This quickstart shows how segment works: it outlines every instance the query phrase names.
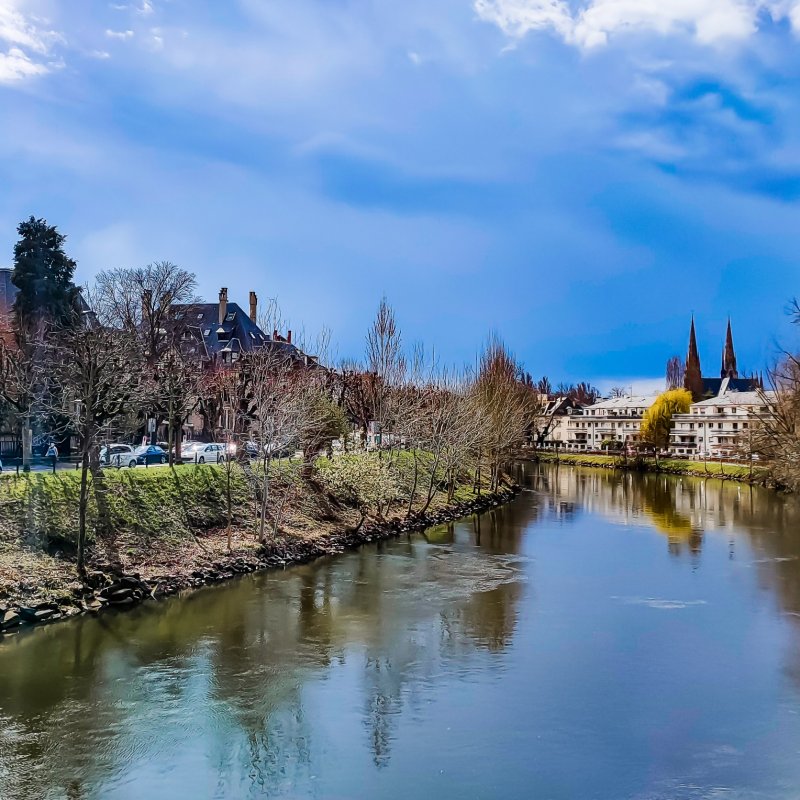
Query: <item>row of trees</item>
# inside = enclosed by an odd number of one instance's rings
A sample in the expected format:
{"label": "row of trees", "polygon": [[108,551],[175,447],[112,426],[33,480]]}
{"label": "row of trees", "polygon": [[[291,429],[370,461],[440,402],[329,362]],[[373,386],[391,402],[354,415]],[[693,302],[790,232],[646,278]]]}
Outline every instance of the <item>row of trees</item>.
{"label": "row of trees", "polygon": [[[78,569],[84,572],[90,492],[103,489],[100,445],[115,440],[143,439],[150,420],[166,428],[171,460],[179,460],[183,428],[193,412],[202,415],[206,436],[227,444],[228,534],[235,520],[231,484],[245,476],[257,508],[257,536],[262,542],[277,531],[290,496],[286,484],[300,479],[306,491],[325,490],[349,499],[363,514],[384,515],[391,504],[399,504],[409,513],[428,508],[439,493],[451,498],[467,479],[496,491],[503,480],[503,466],[529,438],[541,408],[541,395],[500,340],[491,337],[473,370],[445,368],[418,346],[407,352],[392,308],[384,299],[367,334],[363,361],[344,362],[338,370],[306,363],[293,348],[266,345],[244,353],[234,364],[207,359],[190,329],[191,308],[198,302],[194,275],[168,262],[102,272],[92,285],[79,291],[73,282],[75,262],[64,253],[64,237],[44,221],[31,218],[20,225],[12,280],[19,290],[0,350],[0,391],[8,421],[20,434],[25,464],[30,464],[33,434],[54,440],[67,436],[76,441],[80,465]],[[303,457],[288,471],[280,457],[299,451]],[[333,458],[335,441],[344,452]]]}

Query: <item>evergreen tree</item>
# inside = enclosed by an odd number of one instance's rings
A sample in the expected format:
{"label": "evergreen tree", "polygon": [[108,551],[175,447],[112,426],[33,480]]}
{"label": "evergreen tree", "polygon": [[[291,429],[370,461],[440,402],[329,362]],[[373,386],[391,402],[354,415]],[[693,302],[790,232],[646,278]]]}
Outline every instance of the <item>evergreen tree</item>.
{"label": "evergreen tree", "polygon": [[64,252],[65,236],[43,219],[35,219],[32,215],[28,220],[20,223],[17,229],[20,237],[14,248],[14,265],[12,280],[19,291],[14,304],[14,312],[18,328],[27,327],[38,327],[37,323],[45,321],[58,326],[70,326],[78,306],[78,291],[72,280],[77,263]]}

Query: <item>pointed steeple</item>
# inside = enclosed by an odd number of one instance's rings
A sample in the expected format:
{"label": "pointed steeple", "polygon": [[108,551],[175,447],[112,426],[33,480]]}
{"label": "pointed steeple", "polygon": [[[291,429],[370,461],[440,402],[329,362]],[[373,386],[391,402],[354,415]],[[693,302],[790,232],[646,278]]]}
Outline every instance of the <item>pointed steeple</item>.
{"label": "pointed steeple", "polygon": [[725,345],[722,358],[721,375],[722,378],[738,378],[738,374],[737,365],[732,335],[730,317],[728,320]]}
{"label": "pointed steeple", "polygon": [[687,353],[684,376],[684,388],[691,392],[695,402],[701,399],[704,393],[703,388],[703,382],[699,354],[697,346],[694,319],[692,315],[690,331],[688,353]]}

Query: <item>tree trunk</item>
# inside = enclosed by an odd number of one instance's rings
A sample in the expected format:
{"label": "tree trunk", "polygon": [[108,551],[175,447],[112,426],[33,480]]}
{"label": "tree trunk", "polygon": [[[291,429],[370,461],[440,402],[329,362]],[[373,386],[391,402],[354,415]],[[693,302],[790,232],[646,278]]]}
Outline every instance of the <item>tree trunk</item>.
{"label": "tree trunk", "polygon": [[88,500],[88,476],[90,463],[88,452],[84,446],[81,461],[81,480],[80,485],[79,508],[78,540],[77,545],[77,568],[80,578],[84,579],[86,575],[85,558],[86,528],[86,524]]}
{"label": "tree trunk", "polygon": [[175,461],[179,464],[181,463],[182,435],[182,424],[183,420],[179,420],[174,433],[174,454]]}
{"label": "tree trunk", "polygon": [[417,452],[415,448],[412,453],[414,468],[414,476],[409,499],[407,514],[407,517],[411,515],[413,508],[413,504],[418,483],[418,472],[419,474]]}
{"label": "tree trunk", "polygon": [[232,465],[229,459],[226,459],[225,463],[226,475],[227,479],[226,483],[227,505],[227,545],[229,552],[232,548],[232,504],[231,481],[231,473]]}
{"label": "tree trunk", "polygon": [[30,419],[24,418],[22,425],[21,437],[22,443],[22,452],[23,466],[25,469],[29,469],[32,461],[32,430],[30,426]]}
{"label": "tree trunk", "polygon": [[266,516],[268,504],[269,486],[269,471],[271,463],[271,459],[268,455],[264,460],[264,474],[262,486],[261,511],[261,516],[259,524],[259,542],[263,544],[266,540],[265,532],[266,520]]}

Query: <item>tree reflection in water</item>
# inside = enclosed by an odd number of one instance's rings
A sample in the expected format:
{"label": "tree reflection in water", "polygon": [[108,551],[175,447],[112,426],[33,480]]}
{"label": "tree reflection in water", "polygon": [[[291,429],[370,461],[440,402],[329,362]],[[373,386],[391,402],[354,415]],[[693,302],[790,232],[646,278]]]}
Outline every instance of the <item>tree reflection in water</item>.
{"label": "tree reflection in water", "polygon": [[124,614],[77,620],[10,640],[0,648],[0,785],[2,797],[30,796],[43,776],[68,796],[81,797],[86,787],[112,787],[133,769],[146,775],[149,763],[164,757],[179,763],[199,759],[199,754],[187,755],[196,739],[221,794],[279,794],[296,783],[312,779],[315,726],[308,723],[303,694],[308,683],[333,677],[338,668],[359,664],[363,723],[376,766],[388,764],[397,718],[435,683],[436,675],[468,669],[470,659],[502,650],[512,639],[516,605],[522,591],[521,572],[514,560],[526,522],[536,509],[501,509],[477,521],[470,519],[347,555],[280,573],[258,575]]}
{"label": "tree reflection in water", "polygon": [[756,571],[759,586],[800,623],[800,519],[797,502],[742,485],[717,481],[527,465],[520,466],[519,478],[529,489],[518,502],[459,522],[280,573],[266,573],[127,613],[74,621],[9,639],[0,646],[0,797],[112,797],[134,784],[142,794],[165,785],[189,794],[209,785],[218,796],[291,796],[296,786],[312,787],[332,761],[345,760],[356,769],[388,769],[404,723],[417,718],[441,688],[480,675],[497,675],[518,636],[520,609],[535,604],[536,566],[528,557],[538,528],[557,531],[589,515],[632,528],[643,527],[663,534],[672,563],[698,564],[709,536],[723,535],[735,564],[743,560]]}

